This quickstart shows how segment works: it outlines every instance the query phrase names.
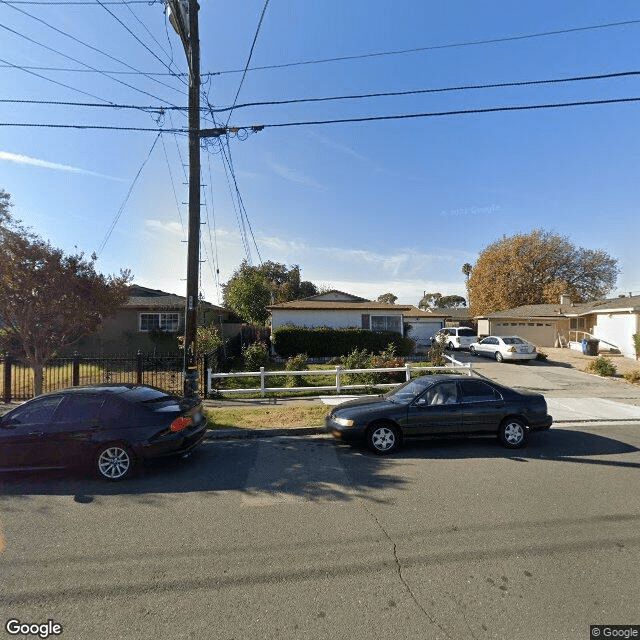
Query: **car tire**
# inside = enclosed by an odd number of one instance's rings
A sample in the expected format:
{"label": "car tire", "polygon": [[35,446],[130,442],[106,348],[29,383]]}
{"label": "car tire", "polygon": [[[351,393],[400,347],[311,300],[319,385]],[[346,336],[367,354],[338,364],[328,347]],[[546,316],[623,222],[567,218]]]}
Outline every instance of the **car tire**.
{"label": "car tire", "polygon": [[448,342],[447,347],[450,350],[455,350],[455,347],[452,342]]}
{"label": "car tire", "polygon": [[507,418],[501,424],[498,431],[498,436],[502,444],[507,448],[513,449],[520,448],[525,444],[527,436],[527,430],[523,421],[516,418]]}
{"label": "car tire", "polygon": [[112,482],[120,481],[131,476],[133,472],[135,460],[132,452],[127,445],[120,443],[111,443],[106,445],[101,446],[95,457],[95,470],[99,478]]}
{"label": "car tire", "polygon": [[470,346],[469,349],[470,354],[474,356],[477,355],[476,351],[474,347]]}
{"label": "car tire", "polygon": [[494,355],[496,362],[500,363],[503,362],[504,359],[501,353],[496,351]]}
{"label": "car tire", "polygon": [[401,436],[397,427],[387,422],[379,422],[374,424],[368,429],[366,437],[367,447],[378,455],[384,455],[392,453],[397,450],[400,445]]}

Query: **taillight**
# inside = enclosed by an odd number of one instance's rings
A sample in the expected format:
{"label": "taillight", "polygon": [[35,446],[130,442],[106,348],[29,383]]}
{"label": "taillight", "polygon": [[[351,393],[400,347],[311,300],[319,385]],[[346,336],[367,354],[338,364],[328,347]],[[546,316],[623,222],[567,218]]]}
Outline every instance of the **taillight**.
{"label": "taillight", "polygon": [[513,353],[517,352],[517,348],[513,346],[511,346],[511,347],[507,349],[507,351]]}
{"label": "taillight", "polygon": [[182,430],[192,424],[191,418],[185,417],[179,417],[171,423],[170,428],[171,432],[178,432]]}

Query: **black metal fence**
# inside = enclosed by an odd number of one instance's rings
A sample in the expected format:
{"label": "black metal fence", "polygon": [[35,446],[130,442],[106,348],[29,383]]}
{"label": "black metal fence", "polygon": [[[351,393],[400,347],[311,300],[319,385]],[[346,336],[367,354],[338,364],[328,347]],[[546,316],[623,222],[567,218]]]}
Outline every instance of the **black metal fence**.
{"label": "black metal fence", "polygon": [[[132,383],[152,385],[172,393],[182,394],[184,379],[182,354],[149,354],[138,352],[137,354],[117,356],[96,356],[77,354],[71,357],[51,359],[44,368],[43,377],[43,393],[72,386],[105,383]],[[4,402],[29,399],[35,395],[32,369],[19,359],[11,356],[0,357],[0,380],[2,384]],[[207,354],[198,356],[199,391],[201,395],[205,393],[205,377],[207,368],[217,369],[217,354]]]}

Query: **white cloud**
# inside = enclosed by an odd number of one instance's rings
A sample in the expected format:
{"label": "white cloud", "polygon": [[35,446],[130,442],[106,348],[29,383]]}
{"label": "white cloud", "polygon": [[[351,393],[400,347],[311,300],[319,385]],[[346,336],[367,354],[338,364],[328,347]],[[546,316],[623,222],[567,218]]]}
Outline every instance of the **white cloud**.
{"label": "white cloud", "polygon": [[325,186],[297,171],[280,164],[269,162],[268,165],[277,175],[288,181],[308,187],[313,189],[325,191],[326,187]]}
{"label": "white cloud", "polygon": [[86,175],[117,181],[125,181],[122,179],[87,170],[67,165],[52,162],[23,155],[0,151],[0,159],[22,165],[34,166],[36,167]]}

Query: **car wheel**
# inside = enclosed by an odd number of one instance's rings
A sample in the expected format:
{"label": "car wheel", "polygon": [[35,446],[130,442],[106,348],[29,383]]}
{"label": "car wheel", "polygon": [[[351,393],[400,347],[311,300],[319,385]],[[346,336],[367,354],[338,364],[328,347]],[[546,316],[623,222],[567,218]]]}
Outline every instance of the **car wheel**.
{"label": "car wheel", "polygon": [[503,355],[499,352],[495,352],[495,360],[500,363],[503,362]]}
{"label": "car wheel", "polygon": [[395,426],[388,423],[376,423],[370,427],[367,433],[367,445],[373,452],[380,455],[392,453],[400,446],[400,435],[398,430]]}
{"label": "car wheel", "polygon": [[455,348],[452,342],[448,342],[447,347],[450,350],[454,350]]}
{"label": "car wheel", "polygon": [[525,444],[527,433],[524,423],[520,420],[515,418],[508,418],[499,427],[498,435],[503,445],[508,448],[520,448]]}
{"label": "car wheel", "polygon": [[117,443],[113,443],[108,445],[103,445],[99,450],[96,456],[95,468],[100,478],[112,481],[120,481],[131,475],[134,465],[134,458],[129,448],[125,445]]}
{"label": "car wheel", "polygon": [[469,347],[470,354],[474,356],[477,355],[475,348],[472,346]]}

